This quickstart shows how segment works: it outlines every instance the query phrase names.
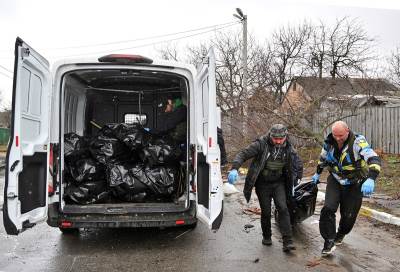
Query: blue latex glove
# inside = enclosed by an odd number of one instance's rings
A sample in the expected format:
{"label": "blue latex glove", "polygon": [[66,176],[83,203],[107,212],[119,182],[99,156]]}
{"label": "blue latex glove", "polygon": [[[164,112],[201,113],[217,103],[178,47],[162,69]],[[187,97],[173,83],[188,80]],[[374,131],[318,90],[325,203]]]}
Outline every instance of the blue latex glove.
{"label": "blue latex glove", "polygon": [[373,193],[374,189],[374,183],[375,183],[373,179],[369,178],[362,184],[361,188],[361,192],[362,192],[364,196],[368,196]]}
{"label": "blue latex glove", "polygon": [[234,184],[236,181],[238,177],[238,171],[236,169],[232,169],[234,170],[229,171],[228,177],[228,181],[230,184]]}
{"label": "blue latex glove", "polygon": [[320,174],[315,173],[312,177],[311,179],[312,183],[317,184],[319,183]]}

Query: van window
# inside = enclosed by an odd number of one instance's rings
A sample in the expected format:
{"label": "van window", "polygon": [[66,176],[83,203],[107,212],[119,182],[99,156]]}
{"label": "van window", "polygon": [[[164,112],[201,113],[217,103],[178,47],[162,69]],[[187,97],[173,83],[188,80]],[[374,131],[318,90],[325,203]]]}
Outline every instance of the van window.
{"label": "van window", "polygon": [[132,113],[128,113],[124,115],[124,123],[129,124],[137,124],[146,125],[147,123],[147,116],[146,114]]}
{"label": "van window", "polygon": [[25,68],[23,68],[21,74],[22,81],[21,89],[24,95],[22,95],[21,100],[21,106],[23,114],[21,118],[21,138],[26,139],[27,141],[35,139],[40,136],[41,122],[41,108],[42,92],[43,88],[42,79],[36,74]]}
{"label": "van window", "polygon": [[31,87],[29,107],[30,107],[30,113],[37,116],[40,116],[41,114],[42,89],[43,89],[41,80],[37,75],[33,75],[31,78]]}
{"label": "van window", "polygon": [[30,92],[29,85],[31,74],[31,72],[25,68],[23,68],[21,74],[21,78],[22,78],[21,82],[21,86],[20,88],[25,91],[23,92],[27,95],[23,95],[21,98],[21,101],[22,109],[24,113],[28,113],[29,99],[29,94]]}
{"label": "van window", "polygon": [[41,116],[41,103],[42,87],[42,83],[41,79],[37,75],[33,74],[28,70],[24,68],[22,71],[22,78],[27,80],[22,80],[22,85],[21,87],[24,91],[25,95],[21,97],[22,101],[22,106],[23,112],[33,115],[37,116]]}

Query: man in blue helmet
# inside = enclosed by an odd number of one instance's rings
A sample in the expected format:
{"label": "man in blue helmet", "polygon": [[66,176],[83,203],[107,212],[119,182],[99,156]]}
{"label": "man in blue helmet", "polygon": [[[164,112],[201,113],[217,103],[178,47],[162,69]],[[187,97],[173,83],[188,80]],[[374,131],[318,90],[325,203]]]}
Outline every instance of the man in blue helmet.
{"label": "man in blue helmet", "polygon": [[[318,183],[320,175],[325,167],[328,168],[330,175],[328,176],[324,206],[321,211],[319,225],[321,236],[325,239],[322,255],[327,256],[332,254],[337,245],[341,244],[344,237],[352,230],[362,203],[362,197],[369,195],[374,191],[374,185],[381,168],[381,162],[379,157],[370,146],[363,135],[354,134],[343,121],[337,121],[332,126],[332,133],[326,137],[320,156],[316,172],[312,178],[313,183]],[[340,218],[339,227],[336,233],[336,223],[335,214],[340,204]]]}
{"label": "man in blue helmet", "polygon": [[231,170],[228,175],[228,182],[232,184],[237,180],[239,167],[248,159],[253,158],[245,181],[244,192],[245,199],[249,202],[253,187],[255,187],[261,209],[261,224],[263,236],[262,244],[270,246],[272,244],[271,235],[271,200],[273,199],[276,207],[279,213],[279,226],[283,240],[283,251],[288,252],[295,249],[292,239],[292,232],[289,213],[287,203],[287,199],[292,197],[293,187],[297,180],[302,178],[303,165],[299,157],[289,141],[288,137],[287,128],[281,124],[276,124],[271,127],[268,134],[263,136],[238,153],[233,161]]}

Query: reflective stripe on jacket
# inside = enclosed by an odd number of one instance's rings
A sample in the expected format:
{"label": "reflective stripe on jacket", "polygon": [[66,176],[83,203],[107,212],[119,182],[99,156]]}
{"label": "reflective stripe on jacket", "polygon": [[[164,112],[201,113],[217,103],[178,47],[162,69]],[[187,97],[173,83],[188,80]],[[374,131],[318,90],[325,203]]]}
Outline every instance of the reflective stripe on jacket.
{"label": "reflective stripe on jacket", "polygon": [[328,135],[324,143],[321,153],[317,169],[317,173],[322,173],[323,168],[327,167],[329,172],[343,185],[350,184],[363,181],[368,177],[375,180],[381,169],[381,162],[379,157],[376,153],[370,146],[363,135],[355,135],[350,130],[349,136],[341,150],[340,151],[331,133]]}

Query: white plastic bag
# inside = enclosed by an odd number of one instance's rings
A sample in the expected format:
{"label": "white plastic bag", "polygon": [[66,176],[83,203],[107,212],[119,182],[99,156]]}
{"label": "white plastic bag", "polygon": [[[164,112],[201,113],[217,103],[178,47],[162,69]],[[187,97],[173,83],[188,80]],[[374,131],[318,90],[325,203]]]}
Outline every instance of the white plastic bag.
{"label": "white plastic bag", "polygon": [[240,192],[233,184],[225,183],[223,185],[223,190],[225,195],[228,195],[238,193]]}

